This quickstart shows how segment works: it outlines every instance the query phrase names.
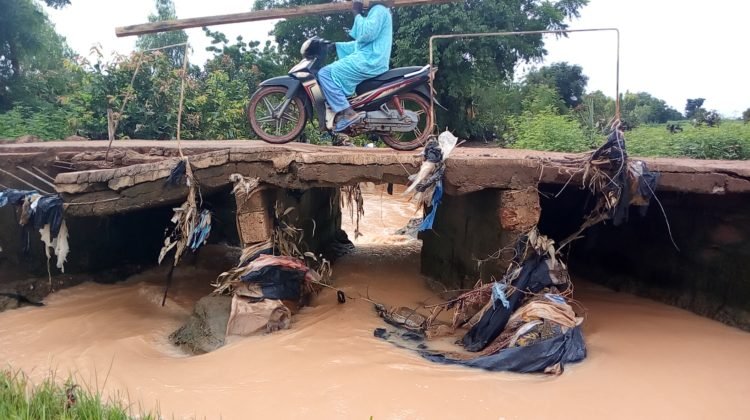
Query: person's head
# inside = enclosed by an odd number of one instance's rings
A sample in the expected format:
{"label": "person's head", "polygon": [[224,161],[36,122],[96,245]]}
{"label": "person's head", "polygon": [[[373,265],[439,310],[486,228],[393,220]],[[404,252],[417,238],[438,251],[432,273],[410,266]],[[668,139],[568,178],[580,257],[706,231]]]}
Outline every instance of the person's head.
{"label": "person's head", "polygon": [[366,5],[367,0],[352,0],[352,9],[355,14],[362,14],[365,10],[367,7],[367,3]]}

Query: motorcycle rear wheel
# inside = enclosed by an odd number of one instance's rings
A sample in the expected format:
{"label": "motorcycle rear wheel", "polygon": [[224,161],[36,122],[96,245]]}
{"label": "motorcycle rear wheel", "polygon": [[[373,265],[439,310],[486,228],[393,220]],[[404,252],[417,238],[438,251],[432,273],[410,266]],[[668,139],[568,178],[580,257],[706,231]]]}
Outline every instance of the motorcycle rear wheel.
{"label": "motorcycle rear wheel", "polygon": [[297,96],[293,97],[282,115],[274,116],[285,100],[287,88],[280,86],[267,86],[261,88],[254,93],[247,108],[247,118],[254,133],[263,140],[269,143],[278,144],[287,143],[296,139],[303,133],[306,122],[306,114],[303,100]]}
{"label": "motorcycle rear wheel", "polygon": [[415,128],[412,132],[399,132],[381,133],[380,138],[390,147],[396,150],[405,151],[411,151],[425,145],[432,132],[433,124],[429,101],[418,94],[410,92],[399,96],[400,105],[402,109],[416,112],[419,119]]}

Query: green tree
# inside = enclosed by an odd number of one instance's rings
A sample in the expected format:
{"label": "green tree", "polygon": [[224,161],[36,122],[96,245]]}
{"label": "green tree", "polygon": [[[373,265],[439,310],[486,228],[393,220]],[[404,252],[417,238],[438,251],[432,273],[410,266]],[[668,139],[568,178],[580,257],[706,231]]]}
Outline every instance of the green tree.
{"label": "green tree", "polygon": [[683,119],[683,116],[673,108],[668,106],[665,101],[657,98],[646,92],[639,92],[635,93],[627,92],[621,98],[621,109],[622,119],[629,127],[635,127],[642,124],[663,123],[670,121],[679,120]]}
{"label": "green tree", "polygon": [[531,86],[540,85],[544,85],[556,90],[558,94],[568,108],[573,108],[581,104],[588,80],[588,77],[584,75],[582,67],[575,65],[571,65],[566,62],[559,62],[543,67],[528,74],[525,79],[527,85]]}
{"label": "green tree", "polygon": [[693,99],[687,99],[685,109],[685,117],[688,119],[693,119],[697,113],[702,107],[705,101],[705,98],[697,98]]}
{"label": "green tree", "polygon": [[44,0],[45,5],[46,4],[50,7],[57,9],[62,8],[70,4],[70,0]]}
{"label": "green tree", "polygon": [[212,38],[212,45],[206,49],[215,55],[207,61],[203,71],[198,71],[195,75],[195,85],[185,103],[186,118],[182,125],[187,138],[197,138],[226,139],[247,138],[251,136],[244,112],[245,107],[252,93],[260,82],[283,72],[284,68],[280,64],[281,58],[276,48],[267,42],[262,48],[259,42],[245,42],[240,35],[232,45],[223,33],[203,29],[206,35]]}
{"label": "green tree", "polygon": [[[145,50],[164,47],[178,44],[182,44],[188,41],[188,37],[184,30],[177,31],[163,32],[153,34],[139,35],[136,45],[139,50]],[[155,0],[156,13],[149,15],[148,20],[152,22],[171,20],[177,19],[177,17],[174,4],[172,0]],[[185,53],[185,46],[176,46],[178,47],[167,48],[162,51],[169,56],[170,60],[175,67],[182,67]]]}
{"label": "green tree", "polygon": [[[434,34],[523,30],[566,29],[568,20],[579,16],[579,9],[587,4],[587,0],[562,0],[541,2],[532,0],[466,0],[447,4],[393,9],[394,19],[394,45],[391,66],[425,65],[428,61],[428,40]],[[545,53],[542,35],[527,35],[515,37],[474,38],[461,40],[441,40],[436,42],[434,56],[438,69],[435,84],[439,100],[450,112],[439,111],[438,124],[442,127],[448,126],[463,137],[482,136],[490,127],[485,127],[474,117],[479,114],[474,112],[476,99],[472,94],[478,92],[479,88],[511,79],[515,65],[520,61],[540,59]],[[289,59],[297,60],[300,45],[305,38],[316,35],[336,41],[346,40],[346,35],[342,28],[351,26],[352,18],[350,13],[330,16],[288,19],[277,24],[273,32],[281,52]],[[258,0],[255,8],[265,8],[327,2],[329,0]]]}
{"label": "green tree", "polygon": [[[64,69],[63,62],[74,55],[61,37],[55,31],[41,7],[32,0],[0,0],[0,65],[0,111],[8,110],[17,102],[38,107],[45,103],[55,102],[57,96],[61,95],[68,86],[62,74]],[[47,0],[47,4],[54,7],[61,7],[68,4],[68,0]],[[41,79],[41,85],[32,82],[25,76],[35,76],[34,79]]]}
{"label": "green tree", "polygon": [[750,123],[750,108],[749,108],[745,110],[742,115],[742,120],[746,125],[749,121]]}
{"label": "green tree", "polygon": [[523,90],[522,110],[534,113],[550,110],[558,114],[565,114],[567,110],[566,104],[559,94],[555,87],[543,84],[535,85],[525,86]]}

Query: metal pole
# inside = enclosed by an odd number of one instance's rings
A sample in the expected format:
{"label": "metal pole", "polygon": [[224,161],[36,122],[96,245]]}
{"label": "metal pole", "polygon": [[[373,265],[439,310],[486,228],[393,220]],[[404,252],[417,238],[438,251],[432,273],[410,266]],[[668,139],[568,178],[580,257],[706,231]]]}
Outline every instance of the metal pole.
{"label": "metal pole", "polygon": [[49,186],[53,188],[53,191],[56,187],[55,184],[47,180],[27,169],[20,166],[16,166],[16,168],[28,174]]}
{"label": "metal pole", "polygon": [[0,169],[0,173],[2,173],[30,187],[39,192],[50,195],[51,193],[43,189],[38,187],[31,183],[1,168]]}
{"label": "metal pole", "polygon": [[[548,34],[561,34],[591,32],[598,32],[611,31],[615,32],[617,37],[616,46],[616,106],[614,123],[618,123],[620,119],[620,95],[619,90],[620,68],[620,31],[616,28],[589,28],[587,29],[553,30],[525,31],[510,31],[479,33],[470,33],[452,34],[434,35],[429,38],[429,64],[432,69],[433,63],[433,40],[438,39],[471,38],[486,37],[497,37],[527,35]],[[430,97],[430,111],[433,123],[433,130],[436,125],[435,121],[434,106],[434,72],[431,72],[429,81],[431,92],[433,92]]]}

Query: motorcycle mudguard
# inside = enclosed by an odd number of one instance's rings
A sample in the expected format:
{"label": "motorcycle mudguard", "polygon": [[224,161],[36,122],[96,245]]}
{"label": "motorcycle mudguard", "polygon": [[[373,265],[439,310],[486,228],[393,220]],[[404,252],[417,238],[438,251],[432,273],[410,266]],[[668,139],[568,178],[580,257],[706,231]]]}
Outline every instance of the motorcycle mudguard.
{"label": "motorcycle mudguard", "polygon": [[[289,99],[300,94],[302,87],[302,83],[298,80],[289,76],[278,76],[264,81],[259,84],[259,87],[276,86],[287,87],[287,92],[284,98]],[[304,98],[305,110],[308,118],[313,115],[311,103],[307,95],[300,95]]]}
{"label": "motorcycle mudguard", "polygon": [[[429,84],[422,84],[413,89],[413,91],[421,95],[427,100],[429,101],[431,95],[430,88]],[[437,98],[433,98],[434,104],[443,109],[447,111],[447,109],[438,102]]]}

